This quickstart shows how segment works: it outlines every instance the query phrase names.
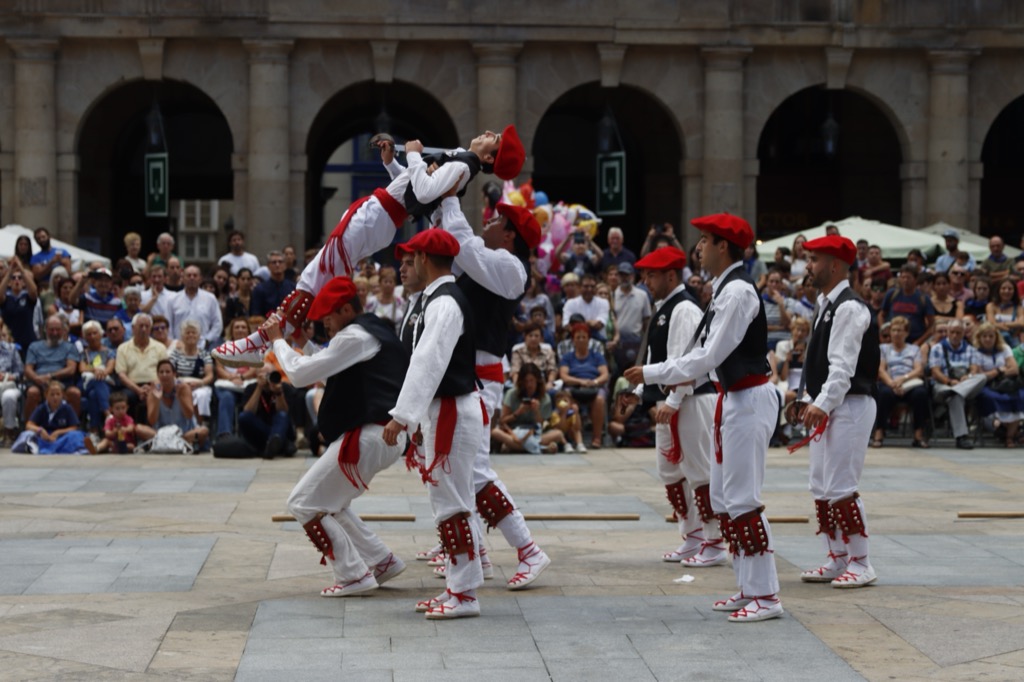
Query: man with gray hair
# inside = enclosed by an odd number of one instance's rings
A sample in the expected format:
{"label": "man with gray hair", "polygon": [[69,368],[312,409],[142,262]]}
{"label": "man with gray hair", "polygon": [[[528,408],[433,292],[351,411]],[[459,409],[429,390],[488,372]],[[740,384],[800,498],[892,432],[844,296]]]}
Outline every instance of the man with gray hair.
{"label": "man with gray hair", "polygon": [[115,363],[115,371],[129,398],[129,407],[133,414],[139,404],[145,405],[145,400],[157,378],[156,368],[159,361],[167,358],[167,350],[164,345],[151,339],[152,317],[145,313],[137,313],[132,321],[133,335],[131,339],[118,346]]}
{"label": "man with gray hair", "polygon": [[267,263],[270,277],[266,280],[259,283],[253,290],[251,296],[250,309],[253,314],[265,315],[276,310],[282,302],[295,288],[295,282],[285,278],[286,263],[283,252],[276,250],[267,254]]}
{"label": "man with gray hair", "polygon": [[29,346],[25,363],[25,375],[27,386],[25,398],[25,416],[30,415],[43,398],[50,381],[61,381],[67,390],[66,397],[77,414],[80,410],[81,393],[74,383],[77,372],[79,352],[75,345],[66,340],[66,328],[63,319],[58,315],[52,315],[46,319],[45,330],[46,340],[35,341]]}
{"label": "man with gray hair", "polygon": [[199,266],[191,265],[184,270],[184,289],[171,298],[169,319],[172,338],[178,338],[182,323],[187,320],[197,320],[201,327],[201,339],[207,349],[216,346],[222,336],[223,324],[219,303],[215,295],[200,288],[202,276]]}
{"label": "man with gray hair", "polygon": [[986,380],[984,373],[980,372],[978,351],[966,341],[964,323],[957,319],[948,320],[946,337],[932,347],[928,356],[928,365],[933,384],[933,397],[936,402],[945,402],[948,408],[949,418],[957,449],[973,449],[973,444],[970,437],[966,416],[966,402],[977,396],[984,387]]}
{"label": "man with gray hair", "polygon": [[624,241],[623,231],[618,227],[611,227],[608,231],[607,236],[608,248],[604,250],[598,268],[598,272],[604,273],[609,266],[625,263],[632,265],[636,262],[636,255],[630,250],[623,245]]}
{"label": "man with gray hair", "polygon": [[157,251],[149,254],[147,258],[147,268],[157,265],[166,267],[172,257],[177,257],[174,252],[175,240],[173,236],[168,232],[164,232],[159,235],[156,241]]}

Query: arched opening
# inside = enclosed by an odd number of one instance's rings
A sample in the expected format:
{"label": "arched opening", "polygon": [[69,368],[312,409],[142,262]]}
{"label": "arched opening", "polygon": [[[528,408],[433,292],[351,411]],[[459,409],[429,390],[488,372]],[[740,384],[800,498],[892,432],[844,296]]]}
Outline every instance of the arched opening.
{"label": "arched opening", "polygon": [[375,188],[386,186],[390,178],[380,162],[379,154],[368,149],[367,142],[374,133],[384,129],[401,142],[410,139],[420,139],[427,146],[453,148],[460,145],[455,126],[442,104],[427,92],[411,84],[396,81],[389,84],[362,82],[342,90],[325,103],[311,125],[306,148],[308,163],[306,186],[306,239],[308,248],[322,242],[325,233],[331,230],[351,201],[371,193]]}
{"label": "arched opening", "polygon": [[800,91],[787,99],[772,113],[765,125],[758,144],[759,174],[757,185],[757,235],[762,238],[769,238],[855,215],[897,225],[901,223],[901,186],[899,172],[902,156],[896,132],[884,114],[867,97],[848,91],[829,91],[820,85]]}
{"label": "arched opening", "polygon": [[[222,245],[217,239],[226,224],[232,223],[233,175],[230,158],[235,147],[227,121],[213,100],[197,88],[181,81],[132,81],[108,93],[93,108],[84,121],[78,139],[80,170],[78,177],[78,242],[116,257],[123,252],[121,237],[130,230],[141,234],[144,255],[155,248],[156,236],[165,230],[177,234],[176,252],[190,262],[214,262]],[[149,148],[147,119],[155,103],[159,105],[169,163],[169,206],[171,213],[168,217],[146,217],[144,157]]]}
{"label": "arched opening", "polygon": [[1000,235],[1010,244],[1017,244],[1024,230],[1024,208],[1020,201],[1020,191],[1024,183],[1024,167],[1021,163],[1024,153],[1024,96],[1020,96],[1005,107],[994,121],[985,139],[982,150],[983,176],[981,183],[980,210],[980,228],[983,235]]}
{"label": "arched opening", "polygon": [[580,203],[597,212],[597,158],[600,136],[609,136],[607,112],[611,111],[619,136],[611,135],[612,149],[620,147],[626,156],[625,215],[603,215],[602,234],[612,225],[623,228],[626,246],[638,254],[651,224],[669,222],[680,228],[683,214],[680,167],[683,156],[683,143],[670,114],[663,105],[645,91],[626,85],[605,89],[595,82],[578,86],[559,97],[544,114],[537,127],[532,150],[534,160],[533,185],[535,189],[544,191],[552,202]]}

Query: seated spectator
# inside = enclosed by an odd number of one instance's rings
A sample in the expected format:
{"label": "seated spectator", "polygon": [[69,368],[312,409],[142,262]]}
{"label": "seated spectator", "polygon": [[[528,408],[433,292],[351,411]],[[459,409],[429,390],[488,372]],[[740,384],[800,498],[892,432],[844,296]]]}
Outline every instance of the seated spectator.
{"label": "seated spectator", "polygon": [[624,377],[619,377],[615,383],[613,393],[614,398],[608,426],[609,435],[618,447],[654,447],[654,423],[652,416],[654,411],[650,405],[642,405],[638,401],[630,399],[632,392],[630,382]]}
{"label": "seated spectator", "polygon": [[906,342],[909,332],[909,324],[905,317],[897,316],[889,323],[890,343],[883,343],[880,347],[880,362],[876,401],[877,407],[874,435],[870,446],[877,448],[882,446],[886,430],[896,404],[901,402],[906,404],[912,409],[914,434],[912,447],[921,448],[930,447],[924,435],[928,417],[928,390],[924,383],[924,366],[920,350],[917,346]]}
{"label": "seated spectator", "polygon": [[990,253],[988,257],[977,263],[977,270],[987,275],[993,284],[1002,281],[1010,276],[1012,268],[1013,261],[1004,254],[1004,241],[999,235],[994,235],[989,238],[989,247]]}
{"label": "seated spectator", "polygon": [[743,266],[745,270],[754,282],[756,287],[760,289],[765,286],[767,278],[767,268],[763,261],[760,260],[756,245],[752,243],[744,250]]}
{"label": "seated spectator", "polygon": [[1021,333],[1024,328],[1024,310],[1021,306],[1015,282],[1006,279],[998,284],[994,299],[986,305],[986,321],[994,325],[1007,345],[1011,348],[1019,346]]}
{"label": "seated spectator", "polygon": [[115,317],[106,324],[106,333],[103,339],[103,345],[115,351],[127,338],[126,327],[124,323]]}
{"label": "seated spectator", "polygon": [[255,384],[251,385],[246,389],[244,406],[238,417],[238,430],[243,439],[266,459],[271,459],[282,454],[289,456],[294,453],[295,434],[288,411],[288,405],[284,394],[281,372],[260,372]]}
{"label": "seated spectator", "polygon": [[974,295],[972,290],[969,285],[969,277],[971,273],[971,269],[955,264],[949,268],[947,273],[950,278],[950,295],[957,300],[964,303]]}
{"label": "seated spectator", "polygon": [[[52,304],[46,312],[47,315],[59,314],[65,317],[72,330],[79,333],[83,319],[82,310],[80,304],[80,297],[76,296],[77,284],[73,278],[56,278],[57,295]],[[78,272],[79,281],[85,281],[85,276]]]}
{"label": "seated spectator", "polygon": [[608,354],[607,358],[612,358],[611,354],[621,348],[621,331],[616,312],[611,302],[612,291],[608,284],[602,282],[597,284],[596,289],[596,297],[604,300],[609,303],[609,310],[603,327],[604,335],[607,340],[605,344],[605,349]]}
{"label": "seated spectator", "polygon": [[103,345],[103,334],[102,327],[98,321],[90,320],[83,325],[83,336],[86,343],[79,357],[80,389],[86,403],[85,411],[88,418],[88,428],[90,433],[99,434],[108,415],[110,394],[116,378],[116,352]]}
{"label": "seated spectator", "polygon": [[551,428],[560,430],[563,434],[565,441],[565,451],[584,454],[588,451],[583,441],[582,428],[582,419],[579,408],[568,391],[557,391],[553,397],[554,408],[548,424]]}
{"label": "seated spectator", "polygon": [[[229,367],[217,360],[214,367],[215,377],[214,389],[218,402],[217,435],[232,433],[234,429],[236,410],[239,398],[247,387],[257,381],[261,367]],[[236,318],[229,323],[228,330],[231,340],[242,340],[251,333],[251,326],[246,318]]]}
{"label": "seated spectator", "polygon": [[810,331],[810,324],[804,317],[792,316],[790,323],[790,330],[791,338],[780,341],[774,352],[779,381],[784,382],[786,390],[784,404],[787,404],[793,400],[797,399],[796,392],[800,385],[807,342]]}
{"label": "seated spectator", "polygon": [[529,285],[524,296],[520,301],[517,319],[521,321],[517,330],[521,333],[525,333],[521,326],[533,320],[535,308],[540,307],[544,314],[545,332],[549,332],[552,339],[555,331],[554,322],[554,308],[549,297],[544,291],[545,277],[533,271],[530,276]]}
{"label": "seated spectator", "polygon": [[[978,361],[978,369],[985,378],[985,384],[977,398],[976,407],[978,415],[987,429],[1003,436],[1006,447],[1015,447],[1022,407],[1020,384],[1018,380],[1019,369],[1011,349],[1004,341],[999,329],[991,323],[983,323],[974,332],[973,339]],[[1007,279],[1002,284],[1011,284]]]}
{"label": "seated spectator", "polygon": [[133,453],[137,444],[136,439],[136,426],[134,421],[128,413],[128,403],[127,396],[121,392],[117,392],[110,395],[110,414],[105,421],[103,429],[103,438],[96,446],[96,453],[128,454]]}
{"label": "seated spectator", "polygon": [[[150,332],[152,325],[152,318],[147,313],[138,313],[133,320],[133,338],[117,346],[115,368],[120,384],[124,387],[129,401],[129,412],[141,424],[145,421],[144,414],[137,413],[146,402],[146,398],[157,378],[157,362],[167,358],[167,351],[164,345],[151,339]],[[110,323],[119,322],[115,319],[108,322],[108,333]]]}
{"label": "seated spectator", "polygon": [[397,334],[401,327],[406,311],[406,303],[400,296],[395,295],[396,273],[393,267],[385,266],[380,269],[378,275],[379,289],[377,294],[368,297],[366,312],[372,313],[378,317],[389,321],[393,326]]}
{"label": "seated spectator", "polygon": [[205,447],[209,432],[207,427],[198,425],[194,417],[193,399],[188,385],[177,380],[173,363],[165,357],[157,363],[157,381],[149,392],[146,401],[148,426],[144,424],[136,424],[136,432],[141,439],[153,438],[157,430],[166,426],[178,426],[181,430],[183,439],[193,446],[193,453],[200,453]]}
{"label": "seated spectator", "polygon": [[159,315],[154,315],[152,319],[153,323],[151,331],[151,338],[161,344],[168,349],[172,346],[172,341],[170,331],[170,322],[166,317]]}
{"label": "seated spectator", "polygon": [[978,275],[972,278],[970,289],[973,295],[964,301],[964,313],[965,319],[969,318],[970,329],[978,325],[976,324],[986,320],[987,312],[987,307],[990,301],[991,287],[991,281],[986,277]]}
{"label": "seated spectator", "polygon": [[936,322],[946,319],[962,319],[964,315],[964,304],[952,296],[950,278],[947,273],[939,272],[933,276],[931,299],[935,314]]}
{"label": "seated spectator", "polygon": [[530,309],[528,322],[521,331],[525,336],[525,327],[531,323],[541,327],[543,342],[554,348],[556,344],[553,323],[544,306],[537,305]]}
{"label": "seated spectator", "polygon": [[882,310],[877,322],[879,326],[899,315],[907,318],[910,328],[909,342],[920,346],[932,332],[935,312],[930,299],[917,288],[917,271],[914,265],[903,265],[900,270],[897,286],[886,293],[881,306]]}
{"label": "seated spectator", "polygon": [[64,399],[65,386],[59,381],[50,381],[46,388],[45,401],[34,409],[26,424],[26,429],[12,448],[12,452],[25,452],[19,444],[24,443],[26,449],[34,454],[83,454],[89,452],[85,433],[78,429],[79,422],[76,411]]}
{"label": "seated spectator", "polygon": [[[77,415],[80,411],[81,392],[75,385],[75,378],[77,374],[79,353],[74,344],[66,341],[64,324],[59,316],[53,315],[46,320],[46,340],[33,342],[29,347],[25,364],[25,375],[28,385],[25,396],[25,415],[31,415],[43,399],[51,382],[55,380],[61,383],[67,390],[67,399]],[[61,400],[66,397],[62,393]],[[76,415],[76,427],[78,422]]]}
{"label": "seated spectator", "polygon": [[947,404],[950,422],[957,447],[961,449],[973,449],[973,445],[969,436],[966,415],[966,402],[976,397],[985,385],[986,377],[978,371],[979,359],[976,351],[964,338],[965,330],[962,321],[952,320],[947,323],[947,337],[933,346],[930,352],[928,364],[933,382],[933,399],[937,402]]}
{"label": "seated spectator", "polygon": [[592,425],[592,448],[601,448],[603,440],[607,395],[606,385],[609,377],[608,368],[603,353],[595,353],[590,347],[590,327],[586,324],[576,323],[571,329],[574,350],[562,357],[560,367],[560,377],[576,401],[581,405],[589,405]]}
{"label": "seated spectator", "polygon": [[0,405],[2,405],[3,425],[4,431],[0,440],[0,447],[9,447],[17,436],[20,419],[18,412],[19,402],[22,395],[19,385],[24,380],[24,367],[22,359],[14,343],[10,338],[9,329],[4,325],[2,341],[0,339]]}
{"label": "seated spectator", "polygon": [[141,299],[142,291],[140,287],[136,286],[127,286],[123,292],[124,307],[115,313],[115,317],[120,320],[125,327],[127,339],[131,337],[131,321],[136,313],[141,312]]}
{"label": "seated spectator", "polygon": [[609,302],[596,296],[597,282],[593,275],[588,274],[581,277],[580,296],[567,300],[563,308],[563,327],[568,328],[573,315],[580,314],[587,325],[591,336],[603,342],[607,339],[605,327],[609,316]]}
{"label": "seated spectator", "polygon": [[551,417],[552,411],[551,398],[544,389],[544,383],[540,370],[534,365],[528,364],[522,367],[515,386],[504,393],[501,417],[492,432],[492,439],[501,445],[501,452],[538,454],[545,452],[552,454],[558,451],[558,446],[565,443],[565,437],[561,429],[544,427]]}
{"label": "seated spectator", "polygon": [[224,320],[231,320],[241,317],[249,317],[252,313],[251,305],[254,280],[252,271],[247,268],[241,268],[237,275],[237,289],[226,301],[224,312]]}
{"label": "seated spectator", "polygon": [[38,292],[30,270],[21,265],[20,260],[12,259],[0,280],[0,315],[11,333],[14,343],[19,346],[21,355],[24,361],[29,346],[37,339],[33,320],[38,301]]}
{"label": "seated spectator", "polygon": [[101,267],[90,271],[78,281],[71,295],[72,300],[76,300],[78,309],[84,311],[83,320],[95,320],[103,324],[113,317],[122,307],[122,301],[113,290],[113,275],[109,269]]}
{"label": "seated spectator", "polygon": [[768,345],[767,350],[771,351],[781,341],[790,337],[789,331],[791,318],[787,301],[788,289],[781,273],[775,269],[771,269],[768,274],[766,286],[761,295],[767,322],[768,335],[767,333]]}
{"label": "seated spectator", "polygon": [[199,348],[200,334],[201,330],[199,322],[194,320],[185,320],[181,326],[179,340],[173,344],[168,356],[174,367],[176,376],[180,382],[189,386],[198,417],[197,422],[202,426],[211,416],[212,387],[214,380],[213,360],[208,350]]}
{"label": "seated spectator", "polygon": [[541,342],[542,327],[532,322],[524,330],[524,342],[513,347],[510,365],[510,378],[513,384],[517,384],[520,372],[525,365],[532,365],[538,367],[543,377],[542,383],[545,391],[552,391],[558,375],[558,365],[553,348]]}

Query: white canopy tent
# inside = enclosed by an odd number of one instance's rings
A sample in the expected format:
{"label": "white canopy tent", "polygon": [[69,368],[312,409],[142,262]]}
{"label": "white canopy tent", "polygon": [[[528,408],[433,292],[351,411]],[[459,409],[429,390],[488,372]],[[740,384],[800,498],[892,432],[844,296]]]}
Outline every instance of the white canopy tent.
{"label": "white canopy tent", "polygon": [[[971,254],[977,261],[989,256],[989,238],[940,221],[932,225],[922,228],[922,231],[942,236],[947,230],[956,230],[959,234],[959,248]],[[1014,258],[1021,253],[1020,249],[1008,245],[1004,247],[1004,254],[1009,257]]]}
{"label": "white canopy tent", "polygon": [[[945,241],[940,233],[952,227],[942,223],[920,230],[913,230],[855,216],[836,221],[830,221],[819,226],[766,241],[757,245],[759,256],[766,264],[772,261],[775,250],[779,247],[791,248],[795,237],[802,234],[809,239],[824,236],[826,225],[837,225],[841,235],[856,241],[864,239],[881,247],[883,259],[904,260],[911,249],[920,249],[928,262],[933,262],[937,256],[945,251]],[[964,231],[957,229],[961,234],[960,247],[970,253],[977,260],[987,257],[989,253],[987,239]],[[1012,258],[1021,252],[1006,246],[1005,253]],[[937,232],[932,228],[942,226]]]}
{"label": "white canopy tent", "polygon": [[[11,224],[0,229],[0,257],[8,259],[14,255],[16,242],[20,236],[27,235],[32,242],[33,252],[38,252],[39,248],[33,238],[33,230],[24,227],[16,224]],[[86,250],[51,237],[52,246],[63,248],[71,254],[73,270],[77,271],[83,269],[90,263],[98,261],[102,263],[104,267],[111,268],[111,260],[106,257]]]}

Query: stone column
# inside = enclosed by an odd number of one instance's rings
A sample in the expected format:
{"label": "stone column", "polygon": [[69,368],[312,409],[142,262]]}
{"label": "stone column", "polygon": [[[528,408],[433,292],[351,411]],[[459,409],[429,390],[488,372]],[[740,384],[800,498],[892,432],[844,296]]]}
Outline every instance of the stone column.
{"label": "stone column", "polygon": [[681,189],[683,197],[682,214],[676,230],[677,236],[688,251],[699,240],[700,234],[690,223],[691,219],[700,216],[702,191],[703,163],[700,159],[683,159],[680,163]]}
{"label": "stone column", "polygon": [[926,226],[941,220],[964,229],[970,224],[969,207],[969,102],[969,64],[977,52],[960,50],[937,50],[928,53],[930,65],[929,127],[927,169]]}
{"label": "stone column", "polygon": [[[484,43],[474,43],[472,47],[477,58],[477,130],[473,135],[489,130],[500,133],[507,125],[517,123],[517,58],[523,47],[523,43],[488,42]],[[480,189],[483,183],[479,181],[472,186],[463,199],[464,210],[472,226],[478,224],[482,206]],[[484,176],[485,180],[502,181],[494,176]],[[460,140],[460,144],[466,145],[469,140]]]}
{"label": "stone column", "polygon": [[705,63],[704,151],[701,207],[691,215],[709,214],[725,211],[744,217],[753,223],[753,216],[746,214],[754,208],[744,206],[744,101],[743,64],[753,49],[742,47],[707,47],[700,50]]}
{"label": "stone column", "polygon": [[[62,153],[57,156],[57,189],[59,201],[58,220],[55,234],[64,240],[74,243],[74,237],[77,233],[77,177],[80,170],[79,157],[74,153]],[[111,242],[116,250],[120,248],[116,235],[111,235]]]}
{"label": "stone column", "polygon": [[15,55],[15,130],[14,151],[15,202],[14,221],[30,228],[45,226],[56,236],[67,237],[71,235],[59,235],[57,173],[55,71],[59,41],[50,39],[7,39]]}
{"label": "stone column", "polygon": [[900,165],[900,174],[902,201],[902,209],[901,226],[912,229],[919,229],[930,224],[925,219],[925,209],[927,189],[927,163],[920,161],[910,161]]}
{"label": "stone column", "polygon": [[289,209],[290,191],[289,110],[290,104],[289,79],[289,54],[293,46],[293,40],[245,40],[243,44],[249,52],[248,191],[245,230],[250,250],[262,257],[269,250],[281,248],[292,240]]}
{"label": "stone column", "polygon": [[0,198],[4,198],[0,203],[0,225],[6,225],[15,222],[14,199],[15,195],[14,164],[14,154],[10,152],[0,152]]}

